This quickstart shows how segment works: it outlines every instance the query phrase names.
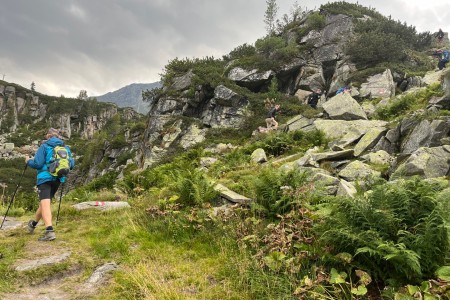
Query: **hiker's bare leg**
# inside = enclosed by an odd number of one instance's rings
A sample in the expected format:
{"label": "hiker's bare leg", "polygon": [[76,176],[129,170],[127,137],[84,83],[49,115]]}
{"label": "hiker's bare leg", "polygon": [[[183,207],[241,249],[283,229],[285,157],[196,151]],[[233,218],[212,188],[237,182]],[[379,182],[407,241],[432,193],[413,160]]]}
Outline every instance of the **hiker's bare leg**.
{"label": "hiker's bare leg", "polygon": [[41,206],[40,204],[35,214],[35,220],[37,224],[41,219],[42,217],[42,211]]}
{"label": "hiker's bare leg", "polygon": [[51,202],[50,199],[42,199],[40,202],[40,206],[38,210],[40,209],[42,218],[46,227],[51,226],[52,226],[52,219],[51,206],[50,207]]}

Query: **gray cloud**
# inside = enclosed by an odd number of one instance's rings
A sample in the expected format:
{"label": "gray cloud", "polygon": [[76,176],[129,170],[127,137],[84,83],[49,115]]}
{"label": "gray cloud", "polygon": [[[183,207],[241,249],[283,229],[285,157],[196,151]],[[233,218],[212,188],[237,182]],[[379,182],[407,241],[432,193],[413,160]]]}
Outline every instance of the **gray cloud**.
{"label": "gray cloud", "polygon": [[[242,43],[252,43],[265,34],[263,19],[266,4],[266,0],[126,0],[69,0],[65,1],[49,0],[31,1],[25,0],[3,1],[0,7],[0,74],[7,74],[5,79],[28,87],[34,80],[38,91],[54,95],[76,96],[81,89],[86,89],[89,95],[102,94],[134,82],[151,82],[159,80],[159,74],[168,61],[175,58],[214,56],[220,57]],[[359,0],[364,6],[374,5],[382,13],[416,26],[421,30],[435,30],[448,17],[450,6],[444,2],[435,1],[434,6],[420,7],[412,1],[401,0],[377,1]],[[280,16],[288,12],[294,1],[278,0]],[[311,9],[329,1],[306,0],[298,3]]]}

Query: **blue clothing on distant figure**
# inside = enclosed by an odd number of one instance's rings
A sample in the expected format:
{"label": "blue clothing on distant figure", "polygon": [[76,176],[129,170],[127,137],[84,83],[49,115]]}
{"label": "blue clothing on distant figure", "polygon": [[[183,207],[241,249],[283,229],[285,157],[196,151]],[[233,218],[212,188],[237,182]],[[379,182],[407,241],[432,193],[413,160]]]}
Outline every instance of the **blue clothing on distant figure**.
{"label": "blue clothing on distant figure", "polygon": [[64,146],[67,150],[69,157],[70,169],[74,168],[75,164],[74,160],[68,147],[64,145],[64,142],[60,139],[56,137],[52,137],[42,144],[37,151],[33,159],[27,161],[27,165],[32,168],[37,170],[37,184],[38,186],[46,182],[58,180],[63,183],[65,181],[65,177],[57,178],[59,177],[52,176],[48,170],[48,163],[51,159],[53,152],[53,148],[57,146]]}

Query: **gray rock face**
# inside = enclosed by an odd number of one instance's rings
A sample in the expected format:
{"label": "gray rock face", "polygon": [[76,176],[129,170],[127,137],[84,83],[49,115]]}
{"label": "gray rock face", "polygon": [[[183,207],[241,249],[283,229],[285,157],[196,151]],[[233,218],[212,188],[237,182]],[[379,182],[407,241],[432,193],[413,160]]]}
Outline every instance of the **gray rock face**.
{"label": "gray rock face", "polygon": [[182,137],[180,141],[180,144],[182,148],[187,149],[205,140],[207,129],[200,129],[197,125],[193,124],[188,128],[186,132]]}
{"label": "gray rock face", "polygon": [[234,81],[239,85],[253,89],[258,89],[265,84],[267,84],[275,74],[273,71],[260,72],[256,69],[248,71],[244,69],[239,67],[235,67],[229,72],[228,77],[230,80]]}
{"label": "gray rock face", "polygon": [[395,85],[391,71],[388,68],[384,73],[375,75],[368,78],[366,83],[362,83],[360,90],[361,97],[366,98],[389,98],[395,96]]}
{"label": "gray rock face", "polygon": [[443,109],[450,110],[450,97],[448,96],[439,97],[433,96],[429,101],[429,107],[435,107],[439,109]]}
{"label": "gray rock face", "polygon": [[231,107],[227,106],[218,105],[215,99],[212,99],[209,104],[207,110],[205,110],[203,114],[202,119],[203,124],[213,128],[221,127],[230,128],[238,128],[244,121],[246,109],[249,103],[247,100],[243,99],[235,106]]}
{"label": "gray rock face", "polygon": [[190,87],[194,74],[193,74],[192,70],[189,70],[187,73],[182,76],[181,76],[174,78],[173,83],[170,88],[172,89],[181,91],[186,89]]}
{"label": "gray rock face", "polygon": [[222,85],[220,85],[215,89],[214,94],[214,96],[216,104],[219,105],[230,107],[236,107],[242,99],[243,97],[236,93],[230,89]]}
{"label": "gray rock face", "polygon": [[298,87],[302,88],[300,89],[315,90],[319,88],[321,88],[322,89],[325,84],[325,80],[323,76],[322,68],[316,65],[311,64],[303,67],[297,79],[296,78],[297,86]]}
{"label": "gray rock face", "polygon": [[394,180],[400,177],[406,177],[418,175],[427,178],[432,178],[450,175],[450,147],[448,144],[443,146],[430,148],[422,147],[417,150],[402,164],[395,170],[390,179]]}
{"label": "gray rock face", "polygon": [[349,93],[340,93],[330,99],[322,105],[323,108],[332,120],[348,120],[346,121],[355,120],[367,120],[367,117],[364,111],[361,107],[356,100],[353,99]]}
{"label": "gray rock face", "polygon": [[441,145],[440,140],[445,137],[449,135],[450,129],[450,118],[443,120],[435,120],[431,121],[425,120],[421,121],[412,131],[408,137],[403,141],[401,148],[402,153],[410,154],[417,150],[418,148],[423,147],[433,147]]}

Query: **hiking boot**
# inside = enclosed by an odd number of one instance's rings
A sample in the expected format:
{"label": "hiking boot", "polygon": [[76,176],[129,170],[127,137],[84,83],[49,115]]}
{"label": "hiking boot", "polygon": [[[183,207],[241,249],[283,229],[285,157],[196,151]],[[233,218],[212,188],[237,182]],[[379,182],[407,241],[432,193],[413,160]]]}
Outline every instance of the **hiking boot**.
{"label": "hiking boot", "polygon": [[32,234],[34,231],[36,227],[37,226],[33,226],[33,220],[30,220],[27,225],[27,229],[28,233]]}
{"label": "hiking boot", "polygon": [[39,238],[38,241],[51,241],[57,238],[56,237],[54,230],[46,230],[44,235]]}

